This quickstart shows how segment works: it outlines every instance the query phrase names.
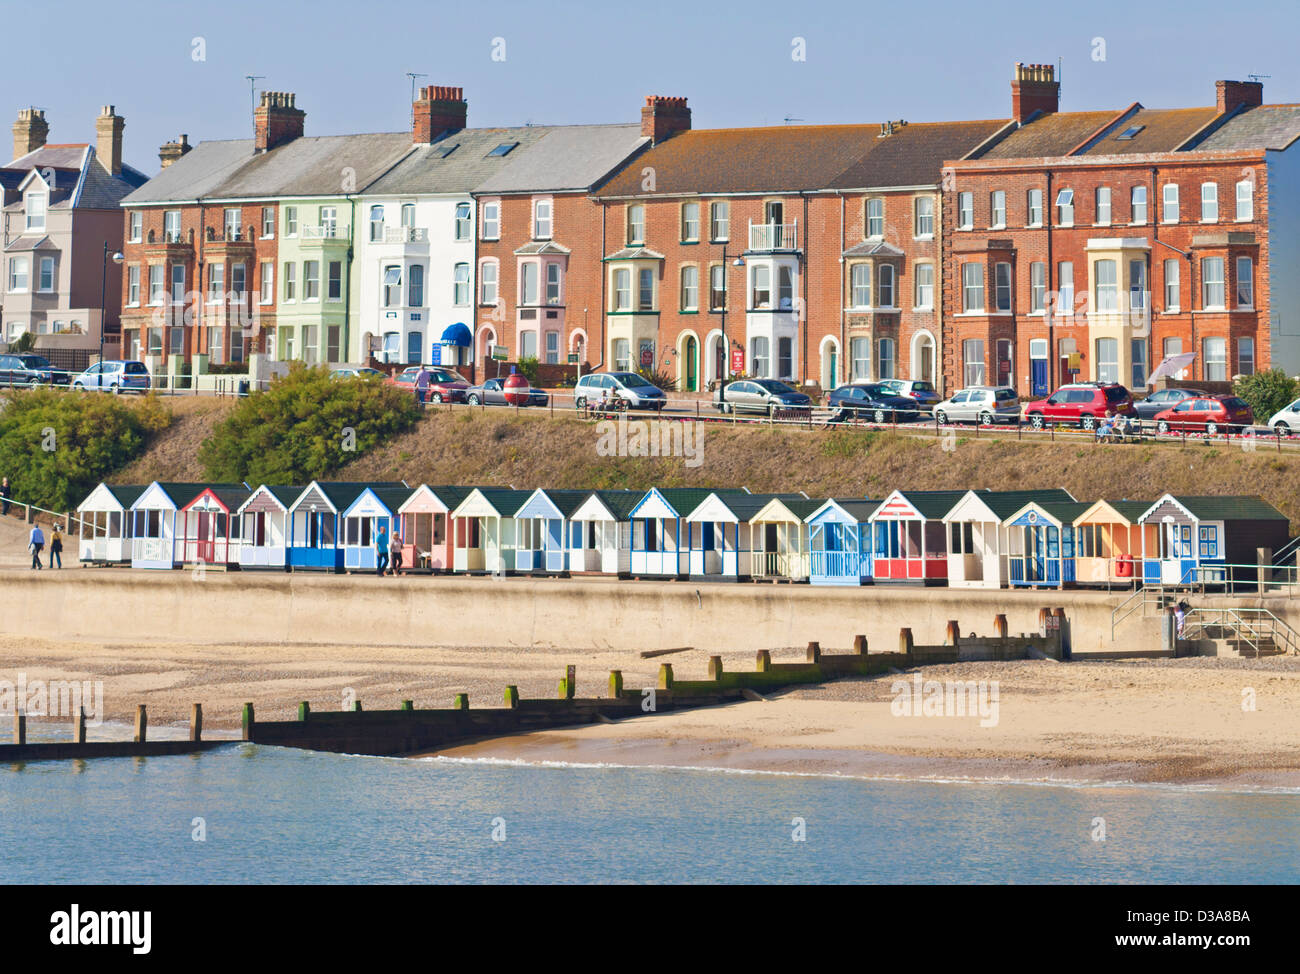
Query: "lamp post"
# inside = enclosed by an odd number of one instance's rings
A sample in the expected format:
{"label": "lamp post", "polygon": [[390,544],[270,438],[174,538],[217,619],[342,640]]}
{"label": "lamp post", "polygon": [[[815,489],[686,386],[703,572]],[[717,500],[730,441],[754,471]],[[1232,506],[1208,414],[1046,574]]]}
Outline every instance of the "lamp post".
{"label": "lamp post", "polygon": [[[731,369],[730,365],[731,355],[730,344],[727,339],[726,322],[729,300],[727,285],[727,265],[729,258],[734,257],[734,262],[732,266],[743,268],[745,264],[743,253],[737,254],[729,254],[725,242],[722,251],[723,283],[723,302],[721,310],[721,335],[723,342],[723,375],[720,381],[719,392],[720,402],[724,391],[730,377]],[[744,286],[742,281],[742,299],[744,294]]]}
{"label": "lamp post", "polygon": [[[103,253],[101,269],[101,294],[100,309],[101,313],[99,343],[99,361],[103,362],[104,337],[106,322],[106,282],[107,264],[109,260],[110,252],[109,242],[105,241],[103,245]],[[123,260],[123,253],[114,251],[111,256],[114,263],[121,264]]]}

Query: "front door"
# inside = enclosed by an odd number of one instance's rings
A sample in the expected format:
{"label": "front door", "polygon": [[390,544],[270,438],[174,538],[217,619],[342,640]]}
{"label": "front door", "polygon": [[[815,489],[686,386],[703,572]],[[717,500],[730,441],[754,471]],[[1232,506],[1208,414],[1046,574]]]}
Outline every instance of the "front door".
{"label": "front door", "polygon": [[215,559],[215,549],[214,528],[215,518],[209,512],[199,511],[198,516],[197,539],[197,560],[206,564],[212,564]]}
{"label": "front door", "polygon": [[693,392],[698,390],[697,361],[697,343],[693,337],[688,337],[685,344],[686,370],[686,390]]}

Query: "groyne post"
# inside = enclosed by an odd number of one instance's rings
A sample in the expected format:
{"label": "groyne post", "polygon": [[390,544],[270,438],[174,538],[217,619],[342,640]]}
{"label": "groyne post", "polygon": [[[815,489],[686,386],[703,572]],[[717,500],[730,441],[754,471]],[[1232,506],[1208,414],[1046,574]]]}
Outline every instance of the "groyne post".
{"label": "groyne post", "polygon": [[565,677],[560,680],[559,687],[559,698],[569,700],[573,700],[575,695],[576,673],[576,667],[570,664],[566,669]]}
{"label": "groyne post", "polygon": [[857,656],[864,656],[868,655],[868,642],[867,637],[863,634],[858,634],[854,636],[853,647],[853,654]]}
{"label": "groyne post", "polygon": [[914,642],[911,628],[901,628],[899,638],[899,652],[907,657],[908,666],[913,665],[914,647]]}
{"label": "groyne post", "polygon": [[960,635],[960,628],[958,620],[949,620],[946,625],[945,640],[944,645],[951,646],[955,648],[959,647]]}
{"label": "groyne post", "polygon": [[673,671],[672,664],[665,663],[660,665],[658,676],[657,688],[661,690],[672,690],[673,684]]}
{"label": "groyne post", "polygon": [[201,703],[193,703],[189,731],[189,739],[193,742],[200,742],[202,738],[202,726],[203,720]]}
{"label": "groyne post", "polygon": [[713,655],[709,657],[708,666],[708,680],[716,682],[721,678],[723,671],[723,665],[720,655]]}
{"label": "groyne post", "polygon": [[78,717],[75,724],[74,735],[75,743],[82,744],[86,742],[86,717],[84,707],[79,707]]}
{"label": "groyne post", "polygon": [[252,702],[244,702],[241,718],[242,730],[242,740],[251,742],[255,720],[254,706]]}
{"label": "groyne post", "polygon": [[24,745],[26,742],[26,717],[25,713],[15,710],[14,719],[13,744]]}
{"label": "groyne post", "polygon": [[517,709],[519,705],[520,697],[518,689],[516,685],[509,685],[505,687],[504,696],[504,702],[507,708],[512,709]]}
{"label": "groyne post", "polygon": [[400,708],[402,712],[413,712],[414,709],[412,700],[402,700]]}
{"label": "groyne post", "polygon": [[821,649],[818,641],[810,641],[807,646],[806,661],[810,663],[816,663],[820,662],[821,656]]}
{"label": "groyne post", "polygon": [[298,715],[297,719],[301,722],[304,722],[308,720],[310,716],[310,705],[308,701],[301,701],[298,706]]}
{"label": "groyne post", "polygon": [[1005,639],[1008,637],[1008,624],[1005,614],[996,614],[994,620],[994,626],[995,634],[998,638]]}
{"label": "groyne post", "polygon": [[771,658],[769,650],[764,649],[757,651],[756,658],[756,671],[762,673],[768,673],[771,669]]}
{"label": "groyne post", "polygon": [[452,709],[457,710],[469,710],[468,693],[457,693],[454,697]]}
{"label": "groyne post", "polygon": [[620,670],[611,670],[608,683],[609,689],[609,697],[612,699],[619,699],[623,693],[623,676]]}
{"label": "groyne post", "polygon": [[136,709],[134,739],[135,743],[145,743],[147,739],[147,713],[145,704],[139,704]]}

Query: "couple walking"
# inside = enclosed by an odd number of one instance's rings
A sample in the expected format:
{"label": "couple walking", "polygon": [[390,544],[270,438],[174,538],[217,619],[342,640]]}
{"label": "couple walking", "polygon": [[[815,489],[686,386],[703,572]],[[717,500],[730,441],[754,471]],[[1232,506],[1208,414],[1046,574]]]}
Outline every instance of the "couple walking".
{"label": "couple walking", "polygon": [[[39,525],[34,523],[29,536],[29,549],[32,554],[32,570],[39,570],[43,568],[40,557],[45,545],[45,536]],[[61,556],[63,549],[63,537],[56,524],[52,529],[50,543],[49,566],[62,568]]]}
{"label": "couple walking", "polygon": [[381,576],[386,574],[397,575],[403,566],[402,541],[400,534],[395,531],[390,542],[388,536],[388,530],[386,526],[381,525],[375,536],[376,564],[376,574]]}

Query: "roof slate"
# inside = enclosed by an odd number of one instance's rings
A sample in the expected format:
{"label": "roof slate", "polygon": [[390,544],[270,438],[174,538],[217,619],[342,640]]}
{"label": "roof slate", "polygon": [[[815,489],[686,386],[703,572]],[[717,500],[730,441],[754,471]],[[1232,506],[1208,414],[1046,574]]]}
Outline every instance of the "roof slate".
{"label": "roof slate", "polygon": [[[541,140],[548,130],[542,127],[525,127],[468,128],[447,135],[434,144],[411,146],[409,134],[406,139],[410,152],[388,171],[369,185],[357,184],[366,196],[415,194],[470,193],[491,176],[515,161],[516,155]],[[518,142],[518,146],[506,156],[491,156],[490,152],[500,144]],[[442,155],[451,146],[457,146],[449,155]]]}
{"label": "roof slate", "polygon": [[1253,495],[1218,495],[1214,496],[1198,495],[1194,496],[1174,495],[1175,500],[1200,520],[1287,520],[1286,516],[1260,497]]}
{"label": "roof slate", "polygon": [[1041,116],[1025,124],[977,157],[983,159],[997,159],[1060,156],[1066,155],[1102,127],[1116,118],[1121,112],[1111,110],[1105,111],[1054,113]]}
{"label": "roof slate", "polygon": [[[1141,108],[1128,118],[1120,122],[1087,149],[1078,154],[1084,156],[1140,154],[1173,151],[1215,119],[1219,114],[1216,107],[1155,110]],[[1120,135],[1134,126],[1142,126],[1141,130],[1131,139],[1119,139]]]}
{"label": "roof slate", "polygon": [[505,159],[506,165],[475,186],[475,192],[484,194],[575,190],[588,190],[600,184],[627,159],[648,145],[650,140],[642,136],[639,124],[543,126],[543,136],[524,151],[522,146]]}
{"label": "roof slate", "polygon": [[1247,110],[1229,119],[1194,148],[1198,151],[1264,149],[1285,149],[1300,136],[1300,105],[1264,105]]}

